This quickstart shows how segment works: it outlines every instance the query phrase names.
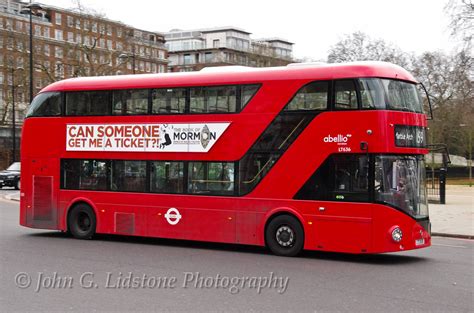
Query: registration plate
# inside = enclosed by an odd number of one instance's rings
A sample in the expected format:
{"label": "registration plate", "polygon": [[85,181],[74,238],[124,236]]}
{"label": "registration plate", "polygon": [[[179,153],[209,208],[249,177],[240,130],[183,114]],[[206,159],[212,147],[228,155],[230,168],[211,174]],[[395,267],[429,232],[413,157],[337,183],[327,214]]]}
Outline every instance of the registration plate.
{"label": "registration plate", "polygon": [[424,238],[420,239],[417,239],[415,242],[416,246],[423,245],[425,244],[425,242]]}

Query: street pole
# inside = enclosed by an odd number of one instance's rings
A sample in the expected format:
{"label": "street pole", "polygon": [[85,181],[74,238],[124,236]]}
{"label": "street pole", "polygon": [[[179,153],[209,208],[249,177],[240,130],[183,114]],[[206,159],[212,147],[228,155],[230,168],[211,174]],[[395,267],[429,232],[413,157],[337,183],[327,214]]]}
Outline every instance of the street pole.
{"label": "street pole", "polygon": [[464,124],[459,124],[459,125],[461,128],[466,127],[466,128],[468,132],[468,159],[469,159],[467,163],[468,167],[469,177],[469,187],[472,187],[472,134],[473,130],[466,124],[462,123]]}
{"label": "street pole", "polygon": [[469,153],[468,152],[469,160],[469,186],[472,187],[472,130],[469,130],[469,141],[468,145]]}
{"label": "street pole", "polygon": [[30,92],[29,98],[29,102],[31,103],[33,99],[34,82],[33,71],[34,66],[33,65],[33,19],[32,17],[34,13],[34,10],[41,10],[42,8],[39,4],[33,3],[30,1],[29,5],[28,5],[20,11],[20,13],[27,14],[29,14],[29,51],[30,49],[29,58],[29,94]]}
{"label": "street pole", "polygon": [[15,113],[16,109],[15,104],[15,85],[14,70],[12,66],[11,70],[12,82],[12,110],[12,154],[13,164],[16,160],[16,118]]}
{"label": "street pole", "polygon": [[136,62],[135,47],[134,43],[132,46],[132,64],[133,74],[136,74],[136,68],[135,70]]}
{"label": "street pole", "polygon": [[[29,63],[30,61],[29,68],[29,72],[30,76],[29,79],[30,83],[29,88],[30,95],[29,96],[29,103],[31,104],[33,100],[33,82],[34,84],[33,77],[33,28],[32,17],[33,13],[31,8],[30,6],[29,15],[29,36],[30,34],[29,43],[30,48]],[[30,0],[30,4],[31,6],[31,2]]]}

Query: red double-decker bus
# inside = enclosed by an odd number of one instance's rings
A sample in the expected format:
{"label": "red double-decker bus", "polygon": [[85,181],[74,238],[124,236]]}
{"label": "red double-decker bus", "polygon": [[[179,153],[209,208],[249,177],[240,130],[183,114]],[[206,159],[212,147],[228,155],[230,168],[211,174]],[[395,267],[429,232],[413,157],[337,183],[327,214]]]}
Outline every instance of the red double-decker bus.
{"label": "red double-decker bus", "polygon": [[53,83],[41,91],[32,103],[23,127],[21,156],[22,168],[20,224],[28,227],[68,231],[76,238],[89,239],[96,233],[169,238],[266,246],[277,255],[294,256],[303,249],[357,253],[380,253],[422,248],[430,245],[430,226],[425,188],[423,155],[427,153],[425,132],[427,123],[416,81],[406,70],[392,64],[377,61],[335,65],[293,65],[288,67],[205,70],[200,72],[104,77],[75,78]]}

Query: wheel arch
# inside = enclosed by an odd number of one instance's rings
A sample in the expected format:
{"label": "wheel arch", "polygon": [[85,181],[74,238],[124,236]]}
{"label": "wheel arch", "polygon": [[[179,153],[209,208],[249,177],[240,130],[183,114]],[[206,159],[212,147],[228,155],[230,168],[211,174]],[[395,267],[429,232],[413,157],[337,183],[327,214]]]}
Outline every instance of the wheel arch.
{"label": "wheel arch", "polygon": [[[304,217],[294,209],[290,207],[278,207],[266,213],[261,224],[260,224],[258,232],[261,237],[260,241],[263,246],[267,246],[265,236],[265,232],[267,227],[271,220],[279,216],[284,215],[288,215],[294,217],[300,224],[302,228],[304,233],[306,233],[305,228]],[[305,235],[304,239],[306,242],[306,234]]]}
{"label": "wheel arch", "polygon": [[67,206],[66,209],[63,220],[65,230],[68,231],[68,223],[69,215],[73,207],[74,207],[80,204],[85,204],[92,208],[93,211],[95,215],[96,223],[96,230],[99,229],[99,220],[98,218],[99,216],[97,207],[94,204],[90,199],[81,197],[79,197],[70,201]]}

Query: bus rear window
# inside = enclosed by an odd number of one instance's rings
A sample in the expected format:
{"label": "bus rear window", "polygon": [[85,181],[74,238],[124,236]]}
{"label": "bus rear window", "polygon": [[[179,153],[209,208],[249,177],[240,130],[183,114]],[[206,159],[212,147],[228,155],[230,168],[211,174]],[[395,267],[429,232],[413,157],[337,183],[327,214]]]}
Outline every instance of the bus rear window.
{"label": "bus rear window", "polygon": [[61,115],[61,106],[62,108],[61,93],[59,92],[46,92],[40,94],[35,97],[27,113],[26,117],[38,117],[57,116]]}

